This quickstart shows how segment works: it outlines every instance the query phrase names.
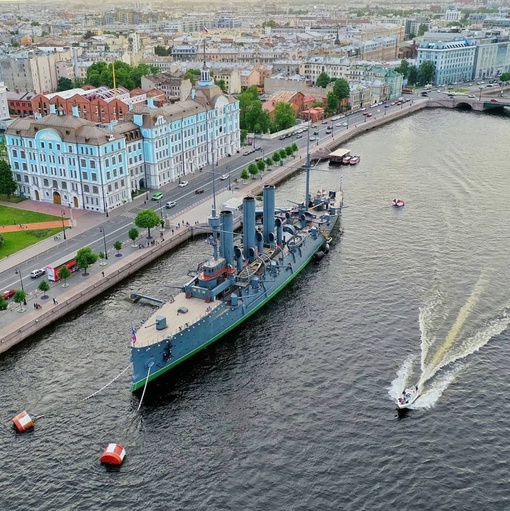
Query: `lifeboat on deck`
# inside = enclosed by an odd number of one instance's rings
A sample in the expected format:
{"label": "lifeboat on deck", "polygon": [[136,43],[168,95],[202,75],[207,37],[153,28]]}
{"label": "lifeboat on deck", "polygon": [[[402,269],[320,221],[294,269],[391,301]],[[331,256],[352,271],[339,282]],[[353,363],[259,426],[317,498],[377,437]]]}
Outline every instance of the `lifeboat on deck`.
{"label": "lifeboat on deck", "polygon": [[405,203],[404,200],[400,199],[393,199],[392,205],[395,207],[399,208],[404,207]]}

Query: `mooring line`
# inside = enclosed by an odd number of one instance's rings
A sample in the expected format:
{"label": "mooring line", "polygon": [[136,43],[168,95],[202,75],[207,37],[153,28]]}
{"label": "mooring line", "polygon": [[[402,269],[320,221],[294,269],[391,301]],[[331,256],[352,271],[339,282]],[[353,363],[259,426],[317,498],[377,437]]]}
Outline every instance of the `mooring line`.
{"label": "mooring line", "polygon": [[100,389],[95,392],[84,398],[84,401],[96,395],[105,389],[120,377],[131,365],[130,363],[125,369],[108,383]]}

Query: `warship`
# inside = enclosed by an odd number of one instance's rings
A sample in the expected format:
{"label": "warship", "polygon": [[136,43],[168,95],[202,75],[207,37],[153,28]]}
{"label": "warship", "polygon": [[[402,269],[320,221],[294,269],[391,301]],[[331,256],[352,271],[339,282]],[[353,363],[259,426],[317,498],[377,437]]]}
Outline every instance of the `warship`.
{"label": "warship", "polygon": [[286,286],[314,259],[321,259],[329,250],[332,231],[339,219],[342,199],[341,185],[338,190],[319,190],[313,194],[309,193],[310,161],[308,156],[305,200],[284,211],[275,209],[275,186],[265,186],[263,190],[263,216],[261,225],[256,216],[256,199],[250,196],[243,198],[242,217],[242,235],[234,235],[234,219],[232,211],[221,211],[218,216],[214,203],[208,221],[212,234],[209,239],[213,253],[209,259],[201,263],[176,295],[162,304],[152,316],[137,329],[133,328],[131,334],[131,358],[133,369],[131,390],[134,392],[161,376],[235,329],[275,297]]}

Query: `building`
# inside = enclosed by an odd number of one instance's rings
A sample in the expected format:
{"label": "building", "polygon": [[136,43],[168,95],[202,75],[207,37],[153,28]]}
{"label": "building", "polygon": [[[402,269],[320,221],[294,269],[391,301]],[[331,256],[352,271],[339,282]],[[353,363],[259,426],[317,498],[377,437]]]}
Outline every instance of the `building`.
{"label": "building", "polygon": [[69,207],[106,213],[132,200],[132,194],[141,189],[157,189],[164,185],[238,151],[240,147],[239,103],[235,98],[222,94],[220,89],[211,82],[208,71],[204,68],[200,81],[186,101],[155,107],[153,99],[149,97],[145,106],[131,104],[123,118],[107,123],[98,123],[83,117],[83,104],[73,103],[71,115],[66,114],[64,108],[51,101],[35,114],[35,118],[18,118],[7,128],[5,136],[7,152],[20,194],[33,200],[59,204]]}
{"label": "building", "polygon": [[183,72],[172,73],[168,72],[163,72],[152,75],[146,75],[141,77],[141,87],[144,91],[148,91],[152,89],[158,89],[164,94],[168,102],[172,102],[181,101],[185,99],[191,94],[192,84],[189,79],[183,79]]}
{"label": "building", "polygon": [[424,61],[432,61],[435,65],[435,84],[440,85],[466,80],[471,78],[473,71],[476,51],[476,47],[474,43],[465,39],[460,40],[442,41],[428,41],[419,45],[417,57],[417,64],[418,68]]}

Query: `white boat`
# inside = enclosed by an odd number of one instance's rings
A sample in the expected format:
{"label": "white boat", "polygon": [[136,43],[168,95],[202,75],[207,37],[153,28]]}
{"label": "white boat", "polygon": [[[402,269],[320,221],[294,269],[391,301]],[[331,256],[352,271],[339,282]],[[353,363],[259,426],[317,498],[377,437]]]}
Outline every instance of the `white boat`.
{"label": "white boat", "polygon": [[398,199],[393,199],[393,206],[398,207],[403,207],[405,204],[404,200]]}
{"label": "white boat", "polygon": [[422,389],[420,385],[416,384],[414,387],[406,388],[402,393],[395,401],[398,409],[404,409],[408,408],[420,397]]}

